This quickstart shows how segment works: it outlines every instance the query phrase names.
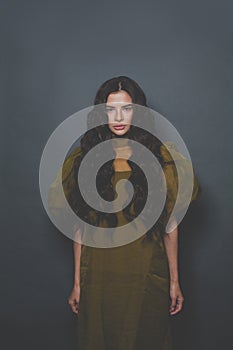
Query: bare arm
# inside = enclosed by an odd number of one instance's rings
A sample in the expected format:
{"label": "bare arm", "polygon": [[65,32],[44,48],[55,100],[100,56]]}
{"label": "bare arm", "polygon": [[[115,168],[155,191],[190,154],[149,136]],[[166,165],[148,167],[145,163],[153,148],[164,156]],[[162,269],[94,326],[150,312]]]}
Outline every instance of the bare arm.
{"label": "bare arm", "polygon": [[73,243],[74,261],[74,288],[76,288],[80,287],[80,266],[81,248],[81,244],[75,241]]}
{"label": "bare arm", "polygon": [[178,269],[178,227],[176,227],[172,232],[164,234],[164,241],[169,264],[170,277],[170,281],[173,282],[179,282]]}
{"label": "bare arm", "polygon": [[73,288],[68,300],[68,302],[71,308],[74,313],[78,314],[78,310],[80,294],[80,267],[81,247],[81,243],[74,241],[73,243],[74,263],[74,277]]}
{"label": "bare arm", "polygon": [[173,229],[170,233],[164,233],[164,242],[168,259],[170,275],[170,293],[171,301],[170,310],[170,314],[173,315],[179,312],[182,308],[183,303],[184,299],[179,285],[178,264],[178,225],[177,227]]}

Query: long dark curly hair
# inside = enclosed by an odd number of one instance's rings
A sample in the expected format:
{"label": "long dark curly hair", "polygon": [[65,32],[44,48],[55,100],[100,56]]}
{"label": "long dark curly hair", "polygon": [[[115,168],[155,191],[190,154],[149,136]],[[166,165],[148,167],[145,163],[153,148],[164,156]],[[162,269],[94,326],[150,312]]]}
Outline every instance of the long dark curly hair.
{"label": "long dark curly hair", "polygon": [[[154,130],[154,119],[151,110],[148,108],[145,94],[139,85],[132,79],[126,76],[119,76],[108,80],[101,85],[96,94],[94,101],[94,106],[87,116],[87,124],[88,130],[82,137],[80,141],[81,151],[81,155],[75,159],[74,163],[75,185],[70,192],[67,199],[73,211],[84,221],[94,226],[105,227],[117,227],[117,218],[115,213],[107,213],[93,209],[84,200],[80,192],[77,180],[77,176],[81,162],[85,156],[92,148],[100,143],[113,138],[122,137],[133,140],[143,145],[155,155],[162,166],[163,159],[160,153],[161,141],[156,138],[153,134],[143,129],[143,124],[146,121],[141,118],[146,118],[147,127],[148,125],[150,130]],[[139,124],[131,125],[127,133],[122,136],[118,136],[109,129],[107,115],[104,107],[108,97],[112,93],[120,90],[124,90],[131,96],[134,109],[133,112],[133,119]],[[140,167],[128,158],[128,163],[132,170],[128,179],[132,184],[134,188],[134,192],[132,200],[122,211],[126,219],[130,222],[134,220],[141,212],[147,200],[148,188],[146,177]],[[112,184],[111,179],[114,173],[113,163],[114,158],[100,167],[96,179],[96,188],[100,195],[106,200],[110,202],[115,198],[115,190]],[[160,217],[151,229],[146,232],[146,237],[150,239],[155,231],[161,232],[164,229],[166,221],[166,205]],[[132,214],[131,207],[133,202],[134,211]],[[153,215],[153,208],[151,208],[151,215]],[[141,159],[143,163],[143,153]],[[97,152],[96,157],[100,155]],[[156,172],[156,169],[150,169]],[[92,166],[90,163],[90,171]],[[88,188],[88,184],[84,187]],[[155,173],[155,176],[159,175]]]}

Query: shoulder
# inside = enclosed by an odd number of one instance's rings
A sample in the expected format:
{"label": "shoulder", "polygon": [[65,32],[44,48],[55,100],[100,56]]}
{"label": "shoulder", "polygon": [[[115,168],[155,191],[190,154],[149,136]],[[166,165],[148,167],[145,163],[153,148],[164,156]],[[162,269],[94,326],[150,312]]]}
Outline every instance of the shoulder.
{"label": "shoulder", "polygon": [[[199,182],[193,167],[192,162],[181,154],[178,150],[175,144],[168,141],[161,145],[160,149],[161,155],[163,159],[163,171],[169,188],[172,188],[177,190],[178,186],[178,182],[182,182],[184,188],[188,190],[190,187],[190,178],[192,178],[193,185],[193,189],[191,201],[196,199],[199,195],[201,191]],[[179,176],[178,178],[177,168],[179,171]],[[185,188],[184,184],[187,184]]]}
{"label": "shoulder", "polygon": [[81,146],[78,146],[72,150],[68,155],[66,158],[64,163],[67,162],[69,162],[75,159],[76,157],[81,155],[82,153],[82,151]]}
{"label": "shoulder", "polygon": [[185,160],[185,157],[178,151],[177,147],[173,142],[169,141],[165,142],[160,146],[160,153],[162,157],[164,163],[171,163],[171,164],[178,160]]}
{"label": "shoulder", "polygon": [[76,160],[81,157],[82,153],[82,150],[80,145],[73,150],[71,152],[66,158],[63,164],[62,169],[62,176],[63,180],[65,180],[72,170],[74,165],[75,160]]}

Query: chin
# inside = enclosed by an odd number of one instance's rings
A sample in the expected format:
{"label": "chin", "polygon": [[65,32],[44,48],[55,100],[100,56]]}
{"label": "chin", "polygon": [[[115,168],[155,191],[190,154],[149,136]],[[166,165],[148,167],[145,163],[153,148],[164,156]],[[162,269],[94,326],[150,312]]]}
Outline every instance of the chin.
{"label": "chin", "polygon": [[126,132],[128,131],[122,132],[115,132],[114,130],[114,134],[117,136],[123,136],[128,133]]}

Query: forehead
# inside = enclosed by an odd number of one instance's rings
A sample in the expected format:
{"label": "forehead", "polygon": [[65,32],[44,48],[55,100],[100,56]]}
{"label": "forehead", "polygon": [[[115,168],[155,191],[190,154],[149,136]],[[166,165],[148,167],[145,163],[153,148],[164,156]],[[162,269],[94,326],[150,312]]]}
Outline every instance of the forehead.
{"label": "forehead", "polygon": [[122,90],[120,91],[114,92],[108,95],[107,102],[107,104],[111,104],[116,103],[114,104],[132,103],[132,99],[131,97],[126,91]]}

